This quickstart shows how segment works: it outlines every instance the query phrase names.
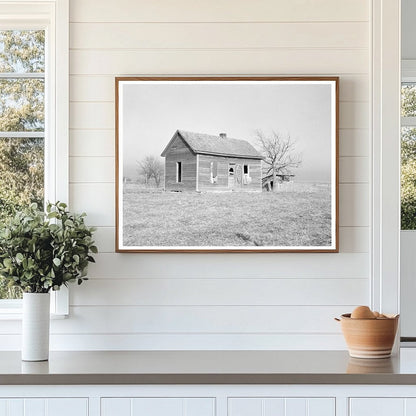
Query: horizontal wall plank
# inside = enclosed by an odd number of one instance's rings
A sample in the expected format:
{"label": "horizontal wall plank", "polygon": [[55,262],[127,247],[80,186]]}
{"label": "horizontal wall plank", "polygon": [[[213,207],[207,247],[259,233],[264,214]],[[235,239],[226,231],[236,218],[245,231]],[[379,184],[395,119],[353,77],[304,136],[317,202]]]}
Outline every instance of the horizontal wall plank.
{"label": "horizontal wall plank", "polygon": [[192,307],[150,307],[71,307],[71,319],[52,323],[51,330],[52,334],[61,333],[82,333],[86,334],[115,333],[171,333],[180,332],[184,334],[193,333],[243,333],[250,332],[254,333],[283,332],[316,332],[335,333],[340,332],[339,324],[332,319],[352,310],[353,306],[334,306],[318,307],[292,306],[278,307],[274,306],[244,307],[206,307],[202,306]]}
{"label": "horizontal wall plank", "polygon": [[110,182],[114,183],[115,179],[115,162],[113,157],[70,157],[70,182],[89,182],[93,183],[102,182]]}
{"label": "horizontal wall plank", "polygon": [[70,75],[70,101],[92,101],[96,102],[109,101],[114,102],[115,98],[115,76],[109,75]]}
{"label": "horizontal wall plank", "polygon": [[[368,279],[264,279],[259,278],[251,279],[226,279],[220,278],[202,279],[171,279],[167,277],[163,279],[123,279],[119,277],[116,282],[111,279],[91,279],[82,287],[74,287],[71,293],[71,306],[101,306],[110,305],[149,306],[153,305],[169,306],[196,305],[200,306],[245,305],[271,305],[275,306],[286,305],[348,305],[365,304],[368,297]],[[314,296],[309,295],[313,292]]]}
{"label": "horizontal wall plank", "polygon": [[79,183],[75,184],[69,184],[70,209],[77,213],[86,212],[87,214],[86,223],[93,226],[114,226],[115,222],[115,196],[114,184],[100,183]]}
{"label": "horizontal wall plank", "polygon": [[114,129],[106,130],[78,130],[70,129],[70,147],[69,151],[71,156],[75,157],[80,156],[103,157],[115,157],[115,133]]}
{"label": "horizontal wall plank", "polygon": [[339,156],[360,156],[364,157],[369,155],[370,143],[370,134],[367,128],[361,129],[340,129],[339,134]]}
{"label": "horizontal wall plank", "polygon": [[341,75],[339,82],[339,93],[340,101],[369,101],[370,96],[369,90],[370,84],[369,79],[367,75]]}
{"label": "horizontal wall plank", "polygon": [[70,22],[205,22],[284,21],[294,22],[299,21],[368,21],[370,12],[368,3],[361,0],[317,0],[311,1],[299,0],[283,1],[278,3],[274,0],[264,0],[253,2],[249,0],[236,0],[230,1],[214,0],[209,2],[189,0],[178,0],[174,2],[137,0],[133,2],[129,0],[120,0],[116,3],[111,0],[70,0]]}
{"label": "horizontal wall plank", "polygon": [[340,183],[368,183],[369,181],[370,168],[369,161],[368,157],[340,157],[339,161],[340,179]]}
{"label": "horizontal wall plank", "polygon": [[340,252],[345,253],[370,253],[370,229],[367,227],[340,227]]}
{"label": "horizontal wall plank", "polygon": [[368,22],[360,22],[292,23],[190,23],[186,24],[158,23],[151,24],[141,23],[107,23],[71,23],[70,28],[70,49],[162,49],[177,48],[181,49],[238,48],[254,48],[295,47],[312,48],[316,47],[333,48],[368,48]]}
{"label": "horizontal wall plank", "polygon": [[94,233],[94,240],[99,251],[99,253],[115,253],[115,227],[111,226],[109,227],[97,227]]}
{"label": "horizontal wall plank", "polygon": [[[369,252],[369,229],[366,227],[340,227],[340,252],[345,253],[365,253]],[[115,227],[98,227],[94,235],[94,237],[100,253],[114,253],[115,249]]]}
{"label": "horizontal wall plank", "polygon": [[[115,77],[110,75],[72,75],[70,78],[70,101],[91,101],[98,102],[107,101],[114,102],[115,92]],[[369,97],[369,85],[368,76],[364,75],[352,75],[349,74],[341,76],[339,84],[340,88],[340,101],[368,101]]]}
{"label": "horizontal wall plank", "polygon": [[196,253],[180,254],[172,253],[134,254],[120,253],[106,254],[102,253],[95,256],[98,263],[90,265],[89,274],[92,277],[113,279],[115,275],[119,278],[167,278],[173,279],[180,278],[198,279],[211,278],[308,278],[367,278],[369,271],[369,255],[365,253],[344,253],[334,254],[316,253],[312,254],[286,253],[255,253],[245,254],[229,253],[225,254],[205,253]]}
{"label": "horizontal wall plank", "polygon": [[[125,334],[132,333],[163,334],[169,334],[181,333],[186,339],[186,334],[199,334],[208,333],[212,334],[233,333],[243,334],[248,333],[256,334],[265,333],[341,333],[340,326],[333,318],[349,312],[354,309],[355,305],[319,306],[298,306],[293,306],[135,306],[70,306],[70,319],[51,320],[51,334]],[[21,321],[1,321],[0,334],[21,334]]]}
{"label": "horizontal wall plank", "polygon": [[102,103],[80,103],[70,103],[70,118],[69,122],[70,128],[85,129],[113,129],[115,125],[115,113],[114,104],[106,102]]}
{"label": "horizontal wall plank", "polygon": [[370,208],[369,201],[370,196],[369,191],[369,184],[340,184],[339,189],[340,189],[339,196],[339,222],[340,226],[369,226],[369,212]]}
{"label": "horizontal wall plank", "polygon": [[368,102],[341,102],[339,106],[339,127],[342,129],[350,128],[351,129],[365,129],[369,128],[369,113],[370,107]]}
{"label": "horizontal wall plank", "polygon": [[[70,127],[78,129],[109,129],[114,128],[115,110],[114,104],[111,102],[71,102],[70,107],[71,114],[70,121]],[[339,111],[340,121],[340,128],[351,128],[360,129],[369,127],[369,104],[365,102],[353,103],[355,102],[341,102]],[[94,117],[90,116],[94,113]]]}
{"label": "horizontal wall plank", "polygon": [[101,51],[93,50],[70,50],[70,75],[78,74],[107,75],[116,74],[120,75],[157,74],[188,74],[196,75],[200,74],[261,75],[273,74],[288,75],[313,75],[349,74],[353,73],[367,74],[369,70],[368,50],[364,49],[291,49],[203,50],[114,50]]}
{"label": "horizontal wall plank", "polygon": [[[194,334],[141,334],[75,334],[67,334],[51,335],[50,340],[51,351],[86,351],[109,350],[140,350],[144,351],[155,350],[240,350],[324,350],[346,350],[346,345],[341,333],[325,334],[296,334],[292,333],[288,334]],[[0,335],[0,351],[20,350],[21,346],[21,335]]]}

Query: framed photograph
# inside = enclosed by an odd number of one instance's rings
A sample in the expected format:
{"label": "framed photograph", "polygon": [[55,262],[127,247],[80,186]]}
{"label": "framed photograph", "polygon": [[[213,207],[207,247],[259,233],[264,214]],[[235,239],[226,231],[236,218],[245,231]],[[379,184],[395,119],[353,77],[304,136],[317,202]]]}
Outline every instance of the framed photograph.
{"label": "framed photograph", "polygon": [[338,77],[117,77],[116,86],[116,252],[338,252]]}

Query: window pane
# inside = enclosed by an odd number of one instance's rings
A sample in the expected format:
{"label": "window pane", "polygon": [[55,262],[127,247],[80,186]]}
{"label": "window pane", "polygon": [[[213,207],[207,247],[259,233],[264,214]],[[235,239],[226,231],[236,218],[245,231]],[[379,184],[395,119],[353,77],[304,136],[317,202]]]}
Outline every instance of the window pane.
{"label": "window pane", "polygon": [[40,30],[36,31],[30,30],[21,31],[15,30],[0,30],[0,72],[34,73],[45,72],[45,30]]}
{"label": "window pane", "polygon": [[44,190],[44,138],[0,138],[0,216],[3,220],[12,214],[14,208],[19,208],[34,202],[38,203],[40,207],[43,206]]}
{"label": "window pane", "polygon": [[0,132],[17,131],[44,131],[44,80],[40,79],[9,79],[0,79]]}
{"label": "window pane", "polygon": [[416,128],[412,127],[402,127],[401,132],[401,229],[406,230],[412,230],[416,229]]}
{"label": "window pane", "polygon": [[[40,207],[43,206],[44,192],[44,138],[0,138],[0,224],[13,214],[15,211],[32,202],[36,202]],[[5,298],[12,299],[22,298],[21,291],[16,287],[9,288],[4,281],[0,278],[0,300]]]}

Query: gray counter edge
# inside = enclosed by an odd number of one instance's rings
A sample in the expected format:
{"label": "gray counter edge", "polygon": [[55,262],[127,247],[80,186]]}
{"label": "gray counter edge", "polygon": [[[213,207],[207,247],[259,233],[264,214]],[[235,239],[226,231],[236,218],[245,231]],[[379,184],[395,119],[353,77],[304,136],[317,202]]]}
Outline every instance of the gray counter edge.
{"label": "gray counter edge", "polygon": [[15,375],[0,375],[0,385],[126,385],[132,385],[145,384],[149,385],[196,384],[275,384],[352,384],[357,385],[361,384],[384,385],[416,385],[416,374],[17,374]]}

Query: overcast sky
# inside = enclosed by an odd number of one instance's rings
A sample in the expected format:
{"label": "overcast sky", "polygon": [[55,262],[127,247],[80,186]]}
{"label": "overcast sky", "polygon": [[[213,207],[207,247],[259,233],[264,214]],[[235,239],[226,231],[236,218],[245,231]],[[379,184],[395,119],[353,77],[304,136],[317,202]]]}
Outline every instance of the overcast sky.
{"label": "overcast sky", "polygon": [[266,134],[273,130],[285,134],[289,134],[296,142],[296,152],[302,153],[303,166],[293,171],[298,181],[310,181],[329,182],[331,170],[330,162],[331,152],[331,87],[327,84],[272,84],[263,82],[242,84],[237,82],[201,84],[195,83],[169,83],[158,84],[146,82],[125,83],[122,88],[120,123],[123,129],[124,174],[133,178],[136,174],[135,162],[147,155],[159,156],[177,129],[216,135],[224,131],[228,137],[247,140],[257,148],[254,138],[256,129],[263,130]]}

